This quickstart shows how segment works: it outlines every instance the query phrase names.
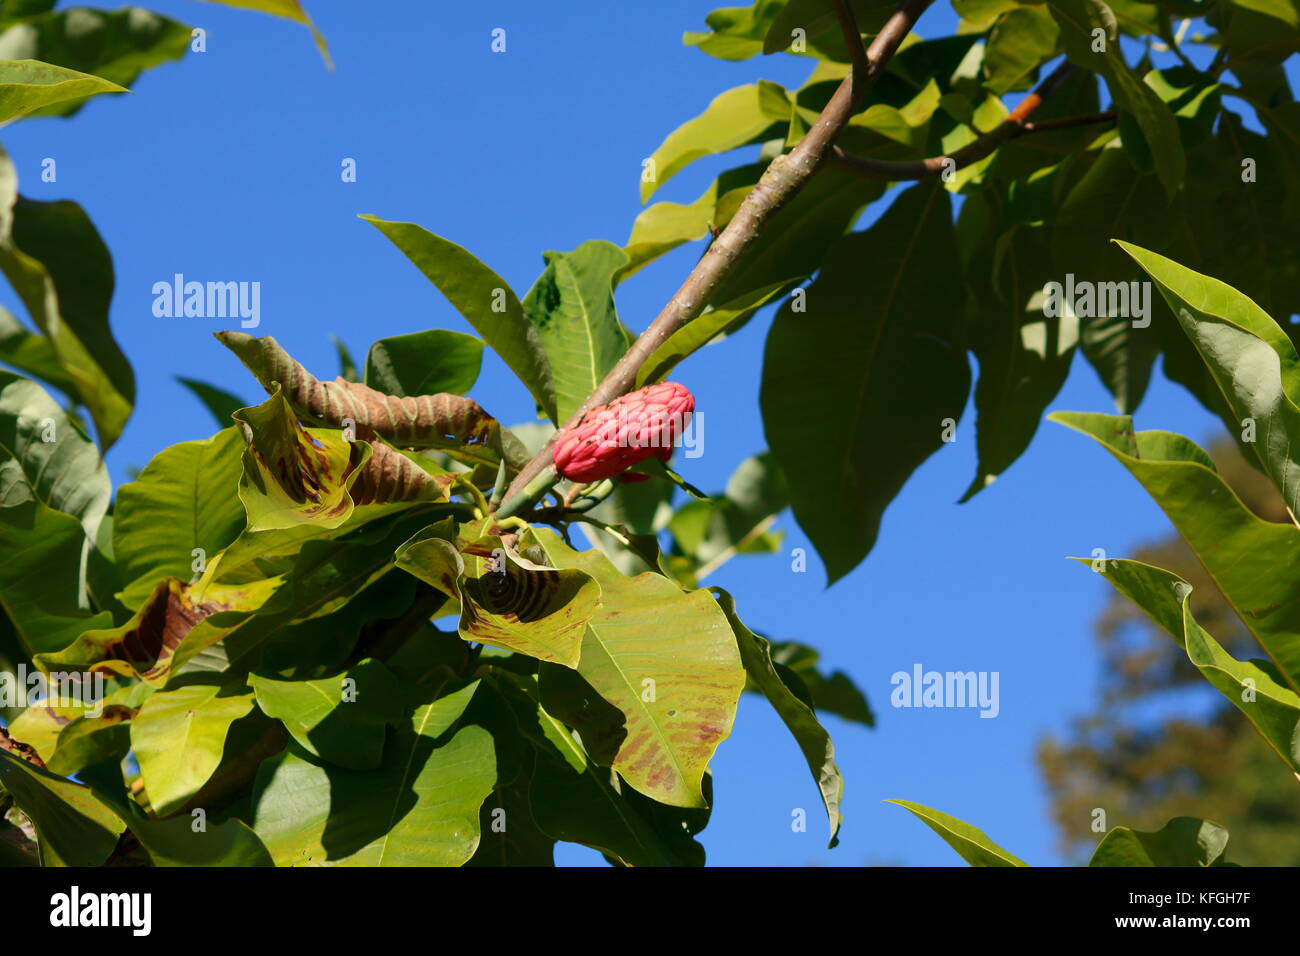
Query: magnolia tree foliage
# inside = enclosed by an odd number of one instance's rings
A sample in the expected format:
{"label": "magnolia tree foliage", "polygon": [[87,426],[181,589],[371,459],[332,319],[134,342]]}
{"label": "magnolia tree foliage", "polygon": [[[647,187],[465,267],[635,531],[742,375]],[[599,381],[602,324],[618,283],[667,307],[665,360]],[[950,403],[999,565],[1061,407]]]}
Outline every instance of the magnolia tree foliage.
{"label": "magnolia tree foliage", "polygon": [[[921,39],[929,0],[760,0],[713,13],[685,42],[724,60],[794,54],[810,67],[796,90],[763,80],[710,97],[641,164],[643,202],[699,157],[745,150],[693,203],[654,201],[637,217],[623,246],[602,239],[543,256],[544,271],[522,297],[468,250],[413,223],[363,216],[448,298],[477,334],[434,330],[382,339],[327,382],[267,337],[218,332],[267,395],[253,407],[206,383],[187,383],[219,419],[214,436],[166,448],[115,494],[101,460],[132,411],[133,375],[108,326],[112,258],[77,205],[23,200],[7,160],[0,178],[0,265],[29,312],[31,327],[5,316],[0,352],[0,445],[0,657],[48,683],[52,697],[12,708],[0,745],[0,852],[13,864],[549,865],[557,841],[591,846],[617,865],[699,864],[711,805],[710,759],[730,733],[741,693],[764,695],[798,741],[836,843],[843,783],[819,711],[871,725],[868,702],[843,674],[823,675],[811,646],[769,641],[746,625],[731,595],[701,583],[726,560],[779,548],[776,517],[790,506],[834,583],[871,552],[885,510],[915,469],[960,431],[973,433],[979,465],[962,500],[984,490],[1025,451],[1080,351],[1128,416],[1140,403],[1159,355],[1166,374],[1219,414],[1284,493],[1295,494],[1295,348],[1275,317],[1300,309],[1295,152],[1300,120],[1282,65],[1300,44],[1300,12],[1292,1],[952,0],[961,24],[953,36]],[[1254,520],[1217,482],[1208,457],[1178,435],[1134,432],[1127,416],[1058,415],[1105,446],[1158,498],[1271,659],[1234,661],[1186,613],[1187,584],[1157,569],[1117,560],[1096,569],[1150,613],[1296,770],[1300,654],[1285,597],[1291,529]],[[200,40],[186,28],[150,14],[103,15],[36,2],[3,7],[0,119],[73,110]],[[702,346],[735,332],[772,304],[759,403],[769,448],[740,463],[723,492],[703,494],[663,445],[690,441],[693,398],[667,377]],[[1178,818],[1157,833],[1112,828],[1093,857],[1099,865],[1221,864],[1228,835],[1214,823]],[[703,243],[700,259],[659,315],[639,334],[619,320],[614,293],[649,261],[691,241]],[[900,800],[974,865],[1023,865],[976,829],[941,812]],[[492,348],[531,393],[534,407],[512,410],[473,390],[484,348]],[[105,34],[98,58],[59,39],[91,22]],[[296,3],[234,3],[310,22]],[[976,422],[960,422],[973,392]]]}

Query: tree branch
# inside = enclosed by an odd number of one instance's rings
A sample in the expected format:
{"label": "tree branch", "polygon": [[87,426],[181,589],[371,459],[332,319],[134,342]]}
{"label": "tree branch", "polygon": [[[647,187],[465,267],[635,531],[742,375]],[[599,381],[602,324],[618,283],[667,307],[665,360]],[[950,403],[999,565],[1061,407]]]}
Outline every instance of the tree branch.
{"label": "tree branch", "polygon": [[[697,317],[766,225],[769,218],[803,188],[827,157],[834,139],[847,123],[857,103],[864,97],[908,33],[933,0],[905,0],[865,49],[866,67],[853,70],[840,85],[813,126],[790,153],[775,157],[727,225],[712,243],[674,296],[567,422],[525,466],[513,480],[496,515],[503,517],[516,514],[558,480],[551,458],[559,434],[578,425],[590,409],[621,396],[633,388],[639,368],[670,335]],[[841,2],[841,23],[849,23],[854,35],[849,49],[862,44],[850,11],[846,22]]]}
{"label": "tree branch", "polygon": [[849,0],[835,0],[835,7],[840,27],[847,45],[851,59],[855,88],[854,97],[855,105],[860,102],[867,86],[866,80],[871,74],[871,59],[864,42]]}
{"label": "tree branch", "polygon": [[1006,118],[999,126],[948,156],[938,156],[915,161],[886,161],[850,154],[838,147],[832,147],[832,159],[840,169],[863,177],[899,181],[924,179],[960,169],[982,160],[1006,142],[1026,134],[1044,132],[1112,121],[1117,117],[1114,111],[1069,117],[1037,123],[1028,122],[1028,117],[1074,72],[1075,67],[1067,61],[1039,84]]}

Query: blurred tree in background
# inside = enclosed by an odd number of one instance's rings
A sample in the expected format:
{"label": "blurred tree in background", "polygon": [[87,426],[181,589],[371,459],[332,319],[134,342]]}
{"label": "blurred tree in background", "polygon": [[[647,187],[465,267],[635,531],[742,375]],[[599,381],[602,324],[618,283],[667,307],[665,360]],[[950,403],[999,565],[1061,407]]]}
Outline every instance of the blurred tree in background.
{"label": "blurred tree in background", "polygon": [[[1091,830],[1095,808],[1106,810],[1106,824],[1154,830],[1176,815],[1214,820],[1233,832],[1233,860],[1241,865],[1300,866],[1300,800],[1292,774],[1279,763],[1266,742],[1193,667],[1184,652],[1132,602],[1114,591],[1096,621],[1095,630],[1102,659],[1100,696],[1096,710],[1077,719],[1064,738],[1044,737],[1037,757],[1050,797],[1061,848],[1071,862],[1085,862],[1101,835]],[[1258,657],[1258,647],[1190,549],[1175,532],[1133,553],[1134,559],[1173,571],[1195,586],[1190,602],[1196,619],[1238,659]],[[1291,520],[1276,490],[1263,474],[1248,464],[1228,438],[1217,439],[1209,448],[1222,477],[1252,511],[1266,520],[1285,523]]]}

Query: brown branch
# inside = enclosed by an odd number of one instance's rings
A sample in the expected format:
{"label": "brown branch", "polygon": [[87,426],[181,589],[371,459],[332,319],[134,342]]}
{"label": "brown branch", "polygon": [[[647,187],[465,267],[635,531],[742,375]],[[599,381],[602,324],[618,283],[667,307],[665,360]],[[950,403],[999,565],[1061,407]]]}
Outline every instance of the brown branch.
{"label": "brown branch", "polygon": [[1075,69],[1071,64],[1065,63],[1050,75],[1013,110],[999,126],[951,154],[914,161],[886,161],[850,154],[837,147],[832,147],[832,160],[843,170],[863,177],[896,181],[924,179],[966,167],[985,158],[1006,142],[1024,135],[1108,122],[1116,118],[1115,111],[1068,117],[1036,123],[1028,122],[1028,118]]}
{"label": "brown branch", "polygon": [[835,7],[841,30],[847,45],[851,59],[855,90],[854,97],[855,105],[860,102],[867,86],[866,80],[871,74],[871,59],[864,42],[849,0],[835,0]]}
{"label": "brown branch", "polygon": [[1077,68],[1067,60],[1062,62],[1052,73],[1041,81],[1007,117],[1007,121],[1018,122],[1025,120],[1040,106],[1045,99],[1053,93],[1071,76],[1075,73]]}
{"label": "brown branch", "polygon": [[[771,216],[803,188],[827,157],[834,140],[910,30],[934,0],[905,0],[865,49],[866,71],[855,69],[841,83],[815,123],[790,153],[776,157],[730,220],[665,307],[571,417],[513,479],[497,515],[504,516],[515,514],[557,480],[551,458],[558,436],[579,423],[591,408],[607,403],[633,389],[638,369],[670,335],[697,317],[758,236]],[[853,24],[855,42],[860,45],[861,38]]]}

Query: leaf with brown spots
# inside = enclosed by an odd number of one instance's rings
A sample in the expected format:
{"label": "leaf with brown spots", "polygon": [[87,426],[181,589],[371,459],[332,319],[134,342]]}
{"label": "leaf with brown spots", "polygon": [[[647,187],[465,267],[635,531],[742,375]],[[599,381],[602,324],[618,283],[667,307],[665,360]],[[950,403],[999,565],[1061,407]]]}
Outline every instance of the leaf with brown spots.
{"label": "leaf with brown spots", "polygon": [[134,617],[119,628],[84,632],[72,645],[59,653],[39,656],[37,663],[44,671],[89,672],[137,676],[156,687],[198,653],[222,641],[227,668],[244,667],[255,661],[261,645],[291,624],[327,615],[343,606],[381,576],[392,571],[394,551],[427,519],[422,515],[398,515],[389,520],[375,522],[341,540],[307,540],[301,543],[290,564],[277,573],[235,584],[204,579],[190,586],[174,578],[163,579]]}
{"label": "leaf with brown spots", "polygon": [[710,758],[731,730],[738,699],[747,681],[730,623],[712,596],[704,590],[685,591],[660,575],[647,573],[630,578],[622,575],[600,551],[574,552],[552,531],[533,529],[522,541],[540,547],[550,563],[559,568],[584,570],[600,585],[603,604],[586,627],[577,673],[541,665],[541,689],[544,708],[578,731],[591,757],[616,769],[631,786],[655,800],[676,807],[706,807],[702,783]]}
{"label": "leaf with brown spots", "polygon": [[454,525],[446,521],[430,528],[397,550],[396,565],[461,602],[459,633],[462,638],[573,668],[578,666],[585,628],[600,604],[601,588],[589,574],[579,570],[561,570],[540,566],[514,552],[500,537],[491,535],[453,542]]}
{"label": "leaf with brown spots", "polygon": [[633,867],[704,865],[705,849],[693,838],[708,822],[710,810],[666,807],[621,784],[616,773],[597,764],[582,747],[568,727],[540,706],[536,677],[495,670],[494,683],[512,707],[522,737],[532,745],[535,759],[529,787],[531,810],[541,830],[556,839],[590,846]]}
{"label": "leaf with brown spots", "polygon": [[343,428],[348,419],[355,425],[357,437],[366,439],[375,434],[397,446],[409,448],[437,448],[466,463],[496,466],[504,456],[509,467],[518,470],[529,457],[523,445],[472,399],[446,393],[401,397],[388,395],[362,384],[337,378],[332,382],[321,382],[296,361],[271,337],[254,337],[241,332],[226,331],[215,333],[220,341],[232,350],[269,393],[274,394],[276,383],[282,385],[284,395],[298,417],[310,425]]}
{"label": "leaf with brown spots", "polygon": [[46,766],[34,747],[10,736],[3,727],[0,727],[0,749],[41,768]]}
{"label": "leaf with brown spots", "polygon": [[303,428],[277,383],[268,401],[233,413],[248,442],[239,493],[248,515],[248,529],[253,532],[283,529],[306,523],[330,530],[346,523],[357,506],[447,501],[454,477],[428,462],[420,462],[375,438],[370,442],[348,442],[338,430]]}
{"label": "leaf with brown spots", "polygon": [[[86,631],[63,651],[38,656],[35,661],[45,672],[101,673],[140,678],[154,687],[162,686],[175,669],[194,654],[218,642],[259,608],[282,582],[273,578],[239,587],[208,586],[201,601],[191,598],[191,588],[173,577],[160,581],[151,595],[131,619],[118,628]],[[208,620],[216,615],[222,620]]]}

